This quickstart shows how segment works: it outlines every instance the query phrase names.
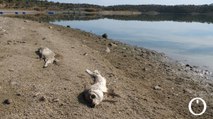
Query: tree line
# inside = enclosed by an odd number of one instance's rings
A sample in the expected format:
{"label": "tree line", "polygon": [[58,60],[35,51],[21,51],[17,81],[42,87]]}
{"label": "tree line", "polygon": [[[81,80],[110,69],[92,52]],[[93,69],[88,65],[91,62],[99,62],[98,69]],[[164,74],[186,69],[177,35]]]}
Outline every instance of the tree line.
{"label": "tree line", "polygon": [[26,9],[43,10],[70,10],[82,8],[88,8],[101,9],[102,7],[97,5],[81,4],[64,3],[54,2],[46,0],[0,0],[0,8],[4,8],[21,9]]}
{"label": "tree line", "polygon": [[213,13],[213,4],[207,5],[169,5],[171,6],[163,5],[123,5],[107,6],[103,6],[87,4],[79,4],[65,3],[53,2],[46,0],[0,0],[0,8],[5,8],[24,9],[44,10],[85,10],[85,9],[90,12],[93,12],[99,10],[103,10],[122,11],[139,11],[143,13],[144,12],[149,12],[168,13]]}
{"label": "tree line", "polygon": [[104,9],[107,10],[115,10],[113,11],[122,10],[129,10],[133,11],[148,12],[153,11],[161,13],[212,13],[213,11],[213,5],[172,5],[168,6],[164,5],[119,5],[115,6],[109,6]]}

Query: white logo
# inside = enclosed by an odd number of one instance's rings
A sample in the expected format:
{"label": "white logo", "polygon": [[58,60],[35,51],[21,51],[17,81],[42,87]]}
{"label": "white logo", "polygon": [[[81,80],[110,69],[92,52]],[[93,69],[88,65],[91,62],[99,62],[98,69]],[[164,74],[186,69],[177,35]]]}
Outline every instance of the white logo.
{"label": "white logo", "polygon": [[[197,97],[198,98],[194,98],[190,101],[188,106],[189,110],[193,115],[198,116],[204,114],[207,108],[206,102],[201,98]],[[202,112],[200,113],[195,113],[192,109],[192,102],[195,101],[196,101],[197,105],[198,104],[200,100],[202,102],[204,107],[203,108]]]}

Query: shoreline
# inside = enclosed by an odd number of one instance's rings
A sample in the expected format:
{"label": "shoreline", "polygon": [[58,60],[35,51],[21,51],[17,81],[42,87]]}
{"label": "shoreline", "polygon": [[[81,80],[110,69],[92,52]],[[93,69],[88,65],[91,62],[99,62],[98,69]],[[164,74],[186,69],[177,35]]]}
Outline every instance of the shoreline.
{"label": "shoreline", "polygon": [[[190,55],[184,55],[186,56],[179,55],[177,56],[171,53],[166,52],[164,52],[168,54],[166,55],[169,56],[175,60],[176,61],[181,62],[179,63],[189,64],[193,66],[194,67],[198,67],[203,70],[208,70],[212,72],[213,70],[208,64],[209,63],[205,62],[207,60],[202,61],[198,60],[195,59],[197,58],[190,58]],[[35,19],[32,15],[31,17],[29,16],[23,16],[23,18],[29,19],[41,22],[43,18],[44,19],[47,19],[43,21],[48,22],[49,19],[50,23],[52,20],[54,23],[54,19],[56,20],[60,20],[61,17],[61,20],[69,20],[67,19],[75,20],[73,19],[79,20],[93,20],[105,18],[105,17],[89,16],[90,17],[86,16],[81,16],[79,18],[77,17],[67,16],[63,18],[63,16],[58,15],[55,15],[51,16],[36,16],[36,17]],[[163,52],[164,51],[156,50],[159,52]],[[83,19],[81,18],[83,17]],[[120,20],[119,18],[118,20]],[[20,17],[21,19],[21,16]],[[203,62],[205,63],[202,63]]]}
{"label": "shoreline", "polygon": [[[205,69],[201,67],[205,67],[206,66],[199,64],[201,65],[196,64],[198,65],[188,62],[184,62],[180,60],[176,60],[176,59],[170,57],[163,52],[159,52],[155,50],[150,49],[138,46],[132,45],[119,41],[112,39],[108,39],[102,38],[102,36],[97,35],[97,34],[85,31],[84,31],[80,29],[71,28],[71,29],[76,30],[80,32],[84,33],[90,36],[90,35],[98,38],[99,39],[104,39],[105,45],[108,43],[111,44],[111,43],[116,45],[120,45],[122,47],[127,47],[134,51],[135,49],[135,52],[131,52],[134,54],[135,53],[137,54],[141,52],[148,52],[148,54],[153,54],[158,55],[159,60],[157,61],[165,63],[170,63],[177,66],[181,66],[178,68],[181,68],[186,71],[186,70],[190,70],[196,74],[199,75],[201,75],[201,77],[206,74],[207,75],[209,76],[208,80],[209,79],[213,81],[213,76],[211,70],[207,68]],[[56,25],[58,24],[49,23],[56,26],[65,27],[67,26]],[[155,60],[157,60],[156,58]]]}
{"label": "shoreline", "polygon": [[[166,56],[157,52],[142,48],[131,46],[95,35],[90,33],[57,25],[46,23],[40,23],[28,20],[14,18],[0,17],[0,23],[5,32],[1,30],[0,55],[0,73],[2,77],[0,80],[0,89],[3,90],[0,94],[0,102],[7,98],[12,99],[14,103],[8,105],[0,104],[1,109],[0,114],[4,118],[10,117],[31,118],[49,118],[53,117],[64,118],[79,118],[79,119],[100,117],[98,118],[189,118],[195,118],[190,113],[187,106],[189,101],[195,97],[202,97],[207,102],[208,108],[202,118],[211,118],[213,109],[212,95],[213,87],[213,82],[204,77],[198,75],[191,69],[190,65],[184,66],[169,60]],[[96,108],[92,109],[87,107],[78,96],[84,90],[83,85],[91,83],[91,78],[84,73],[86,68],[97,69],[107,78],[107,86],[112,89],[122,97],[118,98],[106,97],[116,103],[110,103],[104,102]],[[53,65],[45,69],[40,68],[44,62],[37,60],[34,52],[37,48],[43,46],[47,46],[63,56],[60,66]],[[46,98],[44,102],[38,101],[42,97]],[[110,52],[106,53],[106,47],[110,47]],[[199,106],[194,108],[199,111]],[[19,93],[19,98],[15,95]],[[54,99],[58,99],[55,103]]]}
{"label": "shoreline", "polygon": [[[191,60],[193,61],[189,61],[189,58],[188,61],[186,57],[178,58],[174,56],[173,57],[169,54],[167,54],[164,52],[154,50],[149,48],[145,48],[142,46],[138,46],[125,43],[123,43],[120,41],[112,39],[108,39],[111,40],[114,42],[119,42],[117,43],[122,44],[132,47],[145,49],[147,50],[156,52],[160,54],[164,54],[166,56],[170,58],[170,60],[174,60],[171,62],[176,62],[180,65],[184,66],[186,65],[190,65],[190,67],[194,67],[195,68],[190,70],[196,70],[196,73],[199,73],[204,72],[205,74],[205,71],[209,73],[206,74],[212,74],[213,69],[208,66],[209,65],[202,64],[202,62],[198,62]],[[71,29],[76,29],[81,31],[90,33],[94,35],[95,36],[100,38],[101,36],[97,34],[89,32],[90,31],[85,31],[77,28],[73,28]],[[58,24],[52,23],[49,24],[57,25]],[[60,25],[58,26],[62,26],[66,27],[65,25]]]}

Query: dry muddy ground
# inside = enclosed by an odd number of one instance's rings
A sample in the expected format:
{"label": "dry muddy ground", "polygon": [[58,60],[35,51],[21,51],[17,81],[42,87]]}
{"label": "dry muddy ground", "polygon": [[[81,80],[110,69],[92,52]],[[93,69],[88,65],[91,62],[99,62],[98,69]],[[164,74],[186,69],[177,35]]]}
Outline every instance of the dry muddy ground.
{"label": "dry muddy ground", "polygon": [[[213,116],[213,88],[212,77],[209,72],[198,71],[193,67],[189,65],[184,65],[172,61],[164,55],[153,51],[142,48],[133,47],[88,33],[82,31],[49,24],[14,18],[0,17],[0,119],[23,119],[27,118],[32,119],[49,119],[76,119],[99,118],[107,119],[114,118],[154,119],[211,119]],[[92,81],[91,77],[85,73],[85,69],[99,70],[103,76],[107,79],[107,87],[119,95],[114,97],[110,96],[105,96],[105,100],[101,104],[94,108],[89,107],[82,96],[85,85],[91,85]],[[58,65],[51,64],[48,68],[43,68],[44,61],[39,59],[35,52],[39,47],[47,47],[60,55],[59,59],[60,61]],[[207,110],[202,116],[194,116],[189,112],[188,107],[189,101],[196,97],[201,97],[207,102]],[[195,105],[192,107],[195,112],[200,112],[202,109],[202,105]]]}

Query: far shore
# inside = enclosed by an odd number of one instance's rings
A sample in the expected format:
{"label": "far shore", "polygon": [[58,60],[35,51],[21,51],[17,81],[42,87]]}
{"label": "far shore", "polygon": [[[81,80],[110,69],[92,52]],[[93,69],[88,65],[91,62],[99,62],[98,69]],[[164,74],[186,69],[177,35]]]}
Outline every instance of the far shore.
{"label": "far shore", "polygon": [[[77,10],[66,10],[62,11],[58,10],[39,11],[33,10],[13,9],[0,9],[0,15],[31,15],[35,14],[58,15],[62,14],[79,15],[100,15],[117,16],[129,16],[146,15],[151,15],[168,14],[172,14],[170,13],[161,13],[154,11],[145,12],[135,11],[117,11],[105,10],[93,11]],[[194,12],[189,14],[192,15],[213,15],[210,13],[198,13]],[[188,14],[190,13],[177,13],[180,14]]]}

